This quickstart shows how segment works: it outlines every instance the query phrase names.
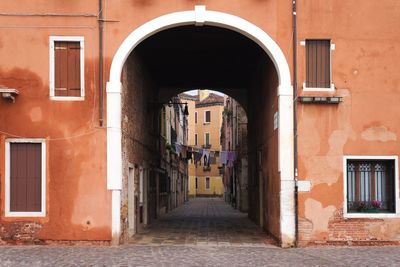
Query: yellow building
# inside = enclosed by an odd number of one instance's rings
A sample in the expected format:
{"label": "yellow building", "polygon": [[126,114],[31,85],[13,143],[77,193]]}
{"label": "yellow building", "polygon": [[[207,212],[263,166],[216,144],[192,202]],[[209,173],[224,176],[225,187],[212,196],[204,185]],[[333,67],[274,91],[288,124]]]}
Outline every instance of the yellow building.
{"label": "yellow building", "polygon": [[[198,90],[198,95],[181,94],[180,98],[187,102],[189,111],[188,122],[188,145],[199,149],[205,149],[218,152],[221,150],[220,135],[222,120],[222,114],[224,106],[224,98],[207,90]],[[211,163],[209,167],[202,164],[195,164],[194,161],[189,162],[189,196],[222,196],[224,192],[222,177],[219,172],[219,158],[217,155],[216,161]]]}

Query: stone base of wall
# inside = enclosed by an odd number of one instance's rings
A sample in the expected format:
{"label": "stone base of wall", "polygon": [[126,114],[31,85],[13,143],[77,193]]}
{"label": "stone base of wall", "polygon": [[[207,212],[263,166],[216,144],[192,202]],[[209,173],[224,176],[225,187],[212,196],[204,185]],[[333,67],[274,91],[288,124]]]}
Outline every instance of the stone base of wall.
{"label": "stone base of wall", "polygon": [[41,230],[42,226],[41,224],[34,222],[11,222],[7,223],[0,223],[0,244],[40,244],[44,242],[37,238],[37,233]]}
{"label": "stone base of wall", "polygon": [[400,246],[400,241],[349,241],[331,241],[327,240],[329,241],[299,241],[297,247],[302,248],[302,247],[321,246]]}
{"label": "stone base of wall", "polygon": [[312,221],[303,218],[299,218],[299,239],[298,246],[300,247],[318,245],[334,245],[357,246],[365,246],[400,245],[400,219],[366,218],[343,218],[343,210],[337,210],[330,219],[326,231],[315,233]]}

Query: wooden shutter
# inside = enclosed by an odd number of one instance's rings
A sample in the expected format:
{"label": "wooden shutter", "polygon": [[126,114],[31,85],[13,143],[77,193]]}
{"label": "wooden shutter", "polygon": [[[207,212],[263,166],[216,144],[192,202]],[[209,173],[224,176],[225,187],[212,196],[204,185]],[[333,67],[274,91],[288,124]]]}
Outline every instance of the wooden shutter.
{"label": "wooden shutter", "polygon": [[19,212],[32,212],[41,211],[41,182],[42,177],[41,150],[41,143],[11,143],[10,146],[10,211]]}
{"label": "wooden shutter", "polygon": [[65,42],[57,41],[54,48],[55,50],[55,96],[81,96],[80,57],[80,42]]}
{"label": "wooden shutter", "polygon": [[205,122],[211,122],[211,112],[210,111],[206,111],[205,113],[206,119],[205,117]]}
{"label": "wooden shutter", "polygon": [[330,88],[331,84],[330,55],[330,40],[307,40],[306,43],[306,87],[313,88]]}

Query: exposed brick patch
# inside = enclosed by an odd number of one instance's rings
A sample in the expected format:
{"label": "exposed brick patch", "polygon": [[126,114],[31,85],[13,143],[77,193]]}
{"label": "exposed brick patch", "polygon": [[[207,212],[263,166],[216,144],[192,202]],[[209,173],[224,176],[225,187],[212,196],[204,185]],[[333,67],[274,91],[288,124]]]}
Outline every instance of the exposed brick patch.
{"label": "exposed brick patch", "polygon": [[37,233],[41,230],[42,226],[41,224],[34,222],[11,222],[9,223],[4,223],[0,224],[0,244],[14,244],[25,243],[30,244],[41,243],[41,240],[37,238]]}
{"label": "exposed brick patch", "polygon": [[342,245],[349,246],[386,246],[391,245],[400,246],[400,240],[400,227],[387,227],[390,225],[395,225],[399,223],[399,219],[367,218],[344,218],[342,209],[336,211],[329,221],[328,226],[326,239],[319,240],[316,236],[313,235],[313,227],[311,222],[303,218],[299,218],[299,240],[298,245],[299,247],[319,245],[331,245],[338,246]]}

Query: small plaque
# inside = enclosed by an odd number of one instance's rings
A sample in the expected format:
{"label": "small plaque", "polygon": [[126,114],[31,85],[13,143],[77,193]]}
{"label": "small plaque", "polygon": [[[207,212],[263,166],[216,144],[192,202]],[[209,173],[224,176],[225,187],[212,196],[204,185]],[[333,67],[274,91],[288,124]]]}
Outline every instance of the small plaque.
{"label": "small plaque", "polygon": [[278,112],[275,112],[274,117],[274,129],[275,131],[278,127]]}
{"label": "small plaque", "polygon": [[310,192],[311,188],[311,181],[303,180],[301,181],[297,181],[298,191],[299,192]]}

